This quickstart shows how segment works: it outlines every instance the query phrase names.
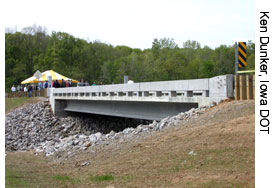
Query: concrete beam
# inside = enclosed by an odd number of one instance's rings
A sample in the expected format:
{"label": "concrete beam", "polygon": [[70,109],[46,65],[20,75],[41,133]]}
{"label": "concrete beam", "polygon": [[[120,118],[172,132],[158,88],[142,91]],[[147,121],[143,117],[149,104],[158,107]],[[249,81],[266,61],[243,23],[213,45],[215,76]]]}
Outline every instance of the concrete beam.
{"label": "concrete beam", "polygon": [[64,110],[66,111],[81,112],[85,113],[98,114],[124,117],[141,119],[154,120],[160,120],[168,116],[173,116],[178,114],[178,113],[187,111],[193,108],[197,108],[199,104],[195,103],[170,103],[148,102],[150,103],[144,102],[133,102],[111,101],[90,101],[72,100],[68,100],[66,106]]}

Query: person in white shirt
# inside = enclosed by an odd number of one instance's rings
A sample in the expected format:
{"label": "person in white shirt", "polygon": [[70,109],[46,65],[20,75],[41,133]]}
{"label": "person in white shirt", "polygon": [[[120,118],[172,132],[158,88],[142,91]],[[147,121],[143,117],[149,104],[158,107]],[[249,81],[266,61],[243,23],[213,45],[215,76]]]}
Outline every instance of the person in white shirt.
{"label": "person in white shirt", "polygon": [[16,87],[13,85],[11,89],[11,90],[13,93],[16,92]]}
{"label": "person in white shirt", "polygon": [[133,84],[134,82],[131,78],[127,78],[129,79],[127,83],[128,84]]}
{"label": "person in white shirt", "polygon": [[24,92],[27,92],[27,87],[25,85],[24,90]]}
{"label": "person in white shirt", "polygon": [[130,80],[126,83],[131,84],[135,82],[131,80]]}

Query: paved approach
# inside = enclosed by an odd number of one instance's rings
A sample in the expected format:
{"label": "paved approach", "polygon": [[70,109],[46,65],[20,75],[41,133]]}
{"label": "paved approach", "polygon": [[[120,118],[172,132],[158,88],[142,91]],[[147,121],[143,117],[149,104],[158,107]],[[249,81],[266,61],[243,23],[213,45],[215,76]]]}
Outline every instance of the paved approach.
{"label": "paved approach", "polygon": [[50,88],[49,92],[52,109],[55,115],[60,116],[65,116],[67,111],[117,116],[153,120],[159,120],[168,116],[172,116],[196,107],[205,106],[209,105],[213,102],[217,102],[234,96],[233,88],[233,75],[224,75],[211,78],[201,79],[168,81],[135,83],[131,84],[123,84],[79,87],[63,88]]}

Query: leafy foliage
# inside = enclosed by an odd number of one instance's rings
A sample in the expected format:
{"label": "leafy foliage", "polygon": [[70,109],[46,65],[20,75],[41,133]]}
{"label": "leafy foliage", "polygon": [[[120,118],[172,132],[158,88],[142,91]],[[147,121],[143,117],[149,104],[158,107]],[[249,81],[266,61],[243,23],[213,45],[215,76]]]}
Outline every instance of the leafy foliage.
{"label": "leafy foliage", "polygon": [[[155,39],[152,43],[152,48],[143,50],[135,49],[125,46],[114,46],[96,41],[92,42],[77,38],[65,32],[53,32],[48,36],[46,28],[36,26],[24,28],[21,32],[15,32],[11,29],[6,29],[5,40],[6,49],[5,54],[6,91],[10,91],[11,86],[20,84],[21,81],[33,75],[36,70],[45,71],[51,69],[64,75],[78,80],[82,79],[92,82],[109,84],[114,83],[123,83],[123,76],[127,75],[136,82],[187,79],[203,78],[218,75],[234,73],[234,45],[230,46],[222,45],[215,49],[212,49],[206,46],[202,48],[199,42],[188,40],[183,43],[183,48],[179,48],[172,38]],[[254,69],[255,44],[249,41],[247,49],[248,53],[248,69]]]}

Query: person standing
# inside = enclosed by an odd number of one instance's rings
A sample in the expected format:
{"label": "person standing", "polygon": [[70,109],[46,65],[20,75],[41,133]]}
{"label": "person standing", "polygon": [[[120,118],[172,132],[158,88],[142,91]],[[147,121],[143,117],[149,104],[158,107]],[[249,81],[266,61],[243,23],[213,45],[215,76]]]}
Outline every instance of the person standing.
{"label": "person standing", "polygon": [[72,87],[72,80],[69,80],[69,87]]}
{"label": "person standing", "polygon": [[49,82],[45,81],[44,86],[44,88],[48,88],[48,83]]}
{"label": "person standing", "polygon": [[42,95],[41,94],[41,90],[43,89],[43,83],[41,82],[39,82],[38,87],[38,96]]}
{"label": "person standing", "polygon": [[69,87],[69,82],[70,81],[66,80],[66,87]]}
{"label": "person standing", "polygon": [[129,84],[133,84],[135,82],[132,80],[130,80],[126,83]]}
{"label": "person standing", "polygon": [[28,91],[26,85],[24,88],[24,92],[27,92]]}
{"label": "person standing", "polygon": [[77,85],[77,87],[79,87],[83,86],[83,82],[84,81],[80,80]]}
{"label": "person standing", "polygon": [[32,90],[33,90],[31,85],[29,85],[28,90],[28,96],[31,97],[32,97]]}
{"label": "person standing", "polygon": [[16,87],[13,85],[11,89],[12,93],[15,93],[16,91]]}
{"label": "person standing", "polygon": [[43,87],[43,83],[41,82],[39,82],[39,88],[42,89]]}
{"label": "person standing", "polygon": [[63,78],[61,82],[61,86],[62,88],[66,87],[66,84]]}
{"label": "person standing", "polygon": [[58,81],[57,79],[54,83],[54,88],[59,88],[60,86],[59,82]]}

